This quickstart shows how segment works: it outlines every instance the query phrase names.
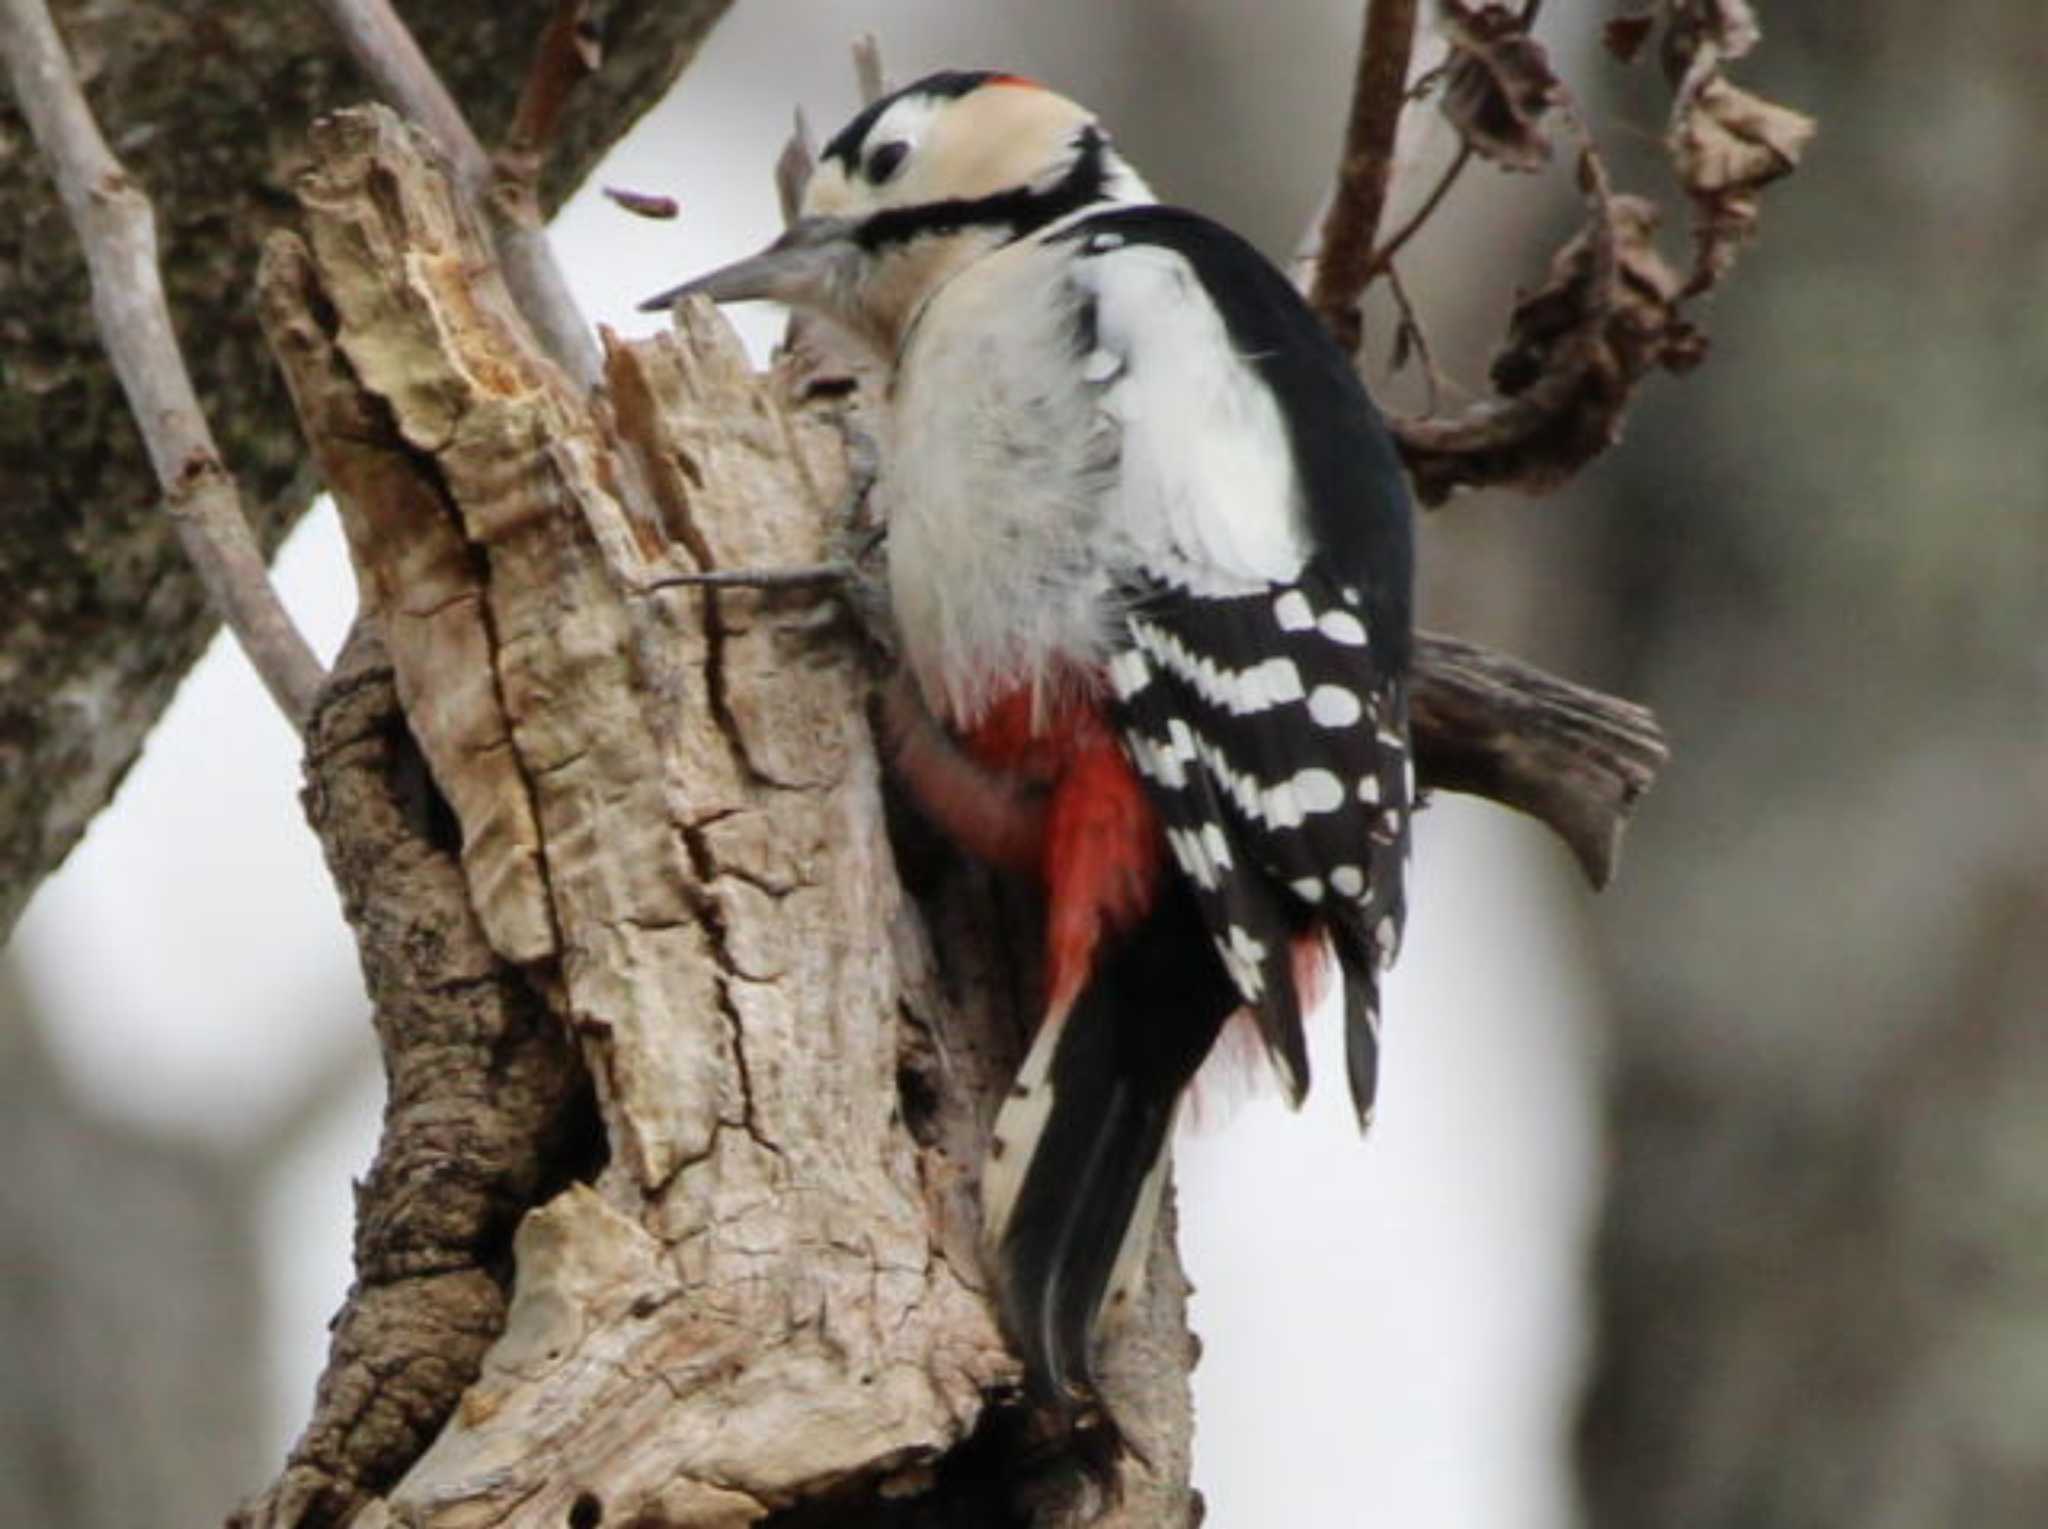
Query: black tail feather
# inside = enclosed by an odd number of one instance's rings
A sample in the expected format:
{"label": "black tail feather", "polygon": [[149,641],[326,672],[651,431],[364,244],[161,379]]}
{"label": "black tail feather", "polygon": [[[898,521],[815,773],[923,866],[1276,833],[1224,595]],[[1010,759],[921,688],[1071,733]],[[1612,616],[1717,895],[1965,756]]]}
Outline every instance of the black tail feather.
{"label": "black tail feather", "polygon": [[1379,1061],[1379,1003],[1377,958],[1366,935],[1345,922],[1333,920],[1327,928],[1342,971],[1344,987],[1346,1062],[1349,1087],[1361,1129],[1369,1125],[1373,1117]]}
{"label": "black tail feather", "polygon": [[1001,1313],[1040,1400],[1065,1405],[1093,1394],[1091,1342],[1129,1234],[1149,1241],[1157,1180],[1178,1100],[1240,998],[1213,949],[1192,896],[1170,881],[1159,909],[1104,950],[1098,969],[1053,1037],[1050,1057],[1029,1060],[996,1131],[1000,1151],[1028,1153],[1012,1202],[990,1204]]}

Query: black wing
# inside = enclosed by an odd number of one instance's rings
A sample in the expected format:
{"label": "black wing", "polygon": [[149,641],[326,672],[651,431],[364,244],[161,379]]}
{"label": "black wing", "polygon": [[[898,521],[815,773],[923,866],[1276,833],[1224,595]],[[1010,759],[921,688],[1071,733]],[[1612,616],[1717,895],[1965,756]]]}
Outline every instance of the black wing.
{"label": "black wing", "polygon": [[1270,390],[1285,426],[1302,504],[1221,506],[1223,514],[1304,516],[1312,553],[1296,572],[1249,592],[1217,594],[1198,581],[1135,576],[1111,674],[1124,741],[1163,816],[1177,863],[1194,888],[1209,932],[1297,1099],[1307,1086],[1307,1060],[1292,976],[1291,941],[1317,923],[1328,929],[1346,980],[1349,1083],[1361,1118],[1369,1118],[1377,1067],[1377,977],[1399,944],[1413,787],[1407,720],[1413,566],[1411,508],[1390,436],[1348,361],[1286,280],[1241,238],[1199,216],[1166,207],[1135,207],[1096,213],[1061,232],[1091,252],[1153,244],[1181,256],[1220,316],[1232,346]]}

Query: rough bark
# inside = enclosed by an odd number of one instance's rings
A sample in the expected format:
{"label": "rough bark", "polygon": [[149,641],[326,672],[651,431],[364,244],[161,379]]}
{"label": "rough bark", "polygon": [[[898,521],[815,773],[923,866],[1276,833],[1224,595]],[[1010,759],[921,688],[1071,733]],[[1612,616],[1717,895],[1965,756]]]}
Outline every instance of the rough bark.
{"label": "rough bark", "polygon": [[[154,477],[94,332],[83,262],[51,182],[10,99],[0,105],[0,494],[7,504],[0,563],[0,933],[110,795],[143,738],[216,624],[160,510]],[[168,293],[203,405],[268,550],[305,505],[313,483],[247,295],[261,237],[289,214],[291,181],[304,161],[303,125],[364,91],[313,6],[60,0],[56,14],[108,140],[156,204]],[[606,59],[556,133],[541,192],[550,209],[677,74],[726,1],[614,0],[604,21]],[[498,141],[553,0],[418,0],[405,10],[423,45],[489,143]]]}
{"label": "rough bark", "polygon": [[306,803],[357,936],[388,1081],[385,1129],[375,1163],[358,1191],[354,1286],[338,1319],[313,1415],[277,1484],[238,1523],[319,1525],[343,1522],[371,1493],[389,1485],[426,1448],[504,1324],[511,1233],[525,1209],[592,1161],[596,1144],[589,1083],[567,1031],[528,978],[495,956],[474,918],[452,842],[455,826],[440,803],[396,701],[390,665],[373,621],[355,631],[320,704],[308,742]]}

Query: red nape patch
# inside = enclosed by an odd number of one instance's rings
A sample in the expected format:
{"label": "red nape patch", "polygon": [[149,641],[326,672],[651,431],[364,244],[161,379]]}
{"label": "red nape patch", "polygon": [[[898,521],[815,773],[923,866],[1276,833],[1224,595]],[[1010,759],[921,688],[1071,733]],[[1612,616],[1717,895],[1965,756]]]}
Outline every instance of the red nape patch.
{"label": "red nape patch", "polygon": [[1031,77],[1008,73],[1000,73],[990,76],[986,83],[990,85],[1001,85],[1040,89],[1047,88]]}

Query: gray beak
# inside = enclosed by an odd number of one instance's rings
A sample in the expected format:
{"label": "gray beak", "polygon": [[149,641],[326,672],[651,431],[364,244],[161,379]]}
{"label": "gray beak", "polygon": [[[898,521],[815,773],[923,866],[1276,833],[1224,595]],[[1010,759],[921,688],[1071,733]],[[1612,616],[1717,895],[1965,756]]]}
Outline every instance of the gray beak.
{"label": "gray beak", "polygon": [[859,253],[853,235],[855,224],[846,218],[811,217],[799,220],[766,249],[674,287],[639,304],[641,312],[662,312],[684,296],[701,295],[720,303],[763,299],[804,306],[828,306],[826,295],[851,268]]}

